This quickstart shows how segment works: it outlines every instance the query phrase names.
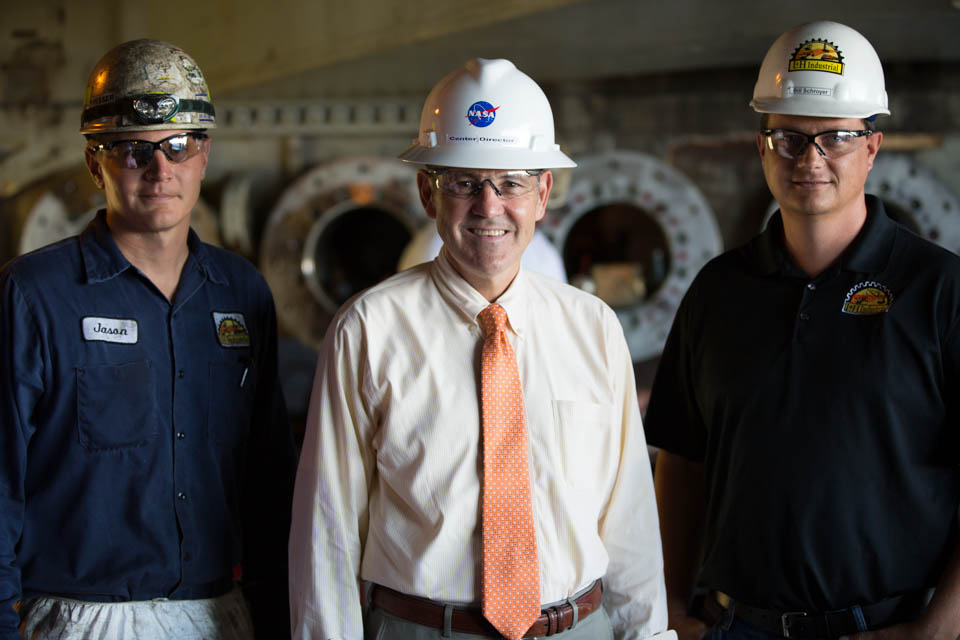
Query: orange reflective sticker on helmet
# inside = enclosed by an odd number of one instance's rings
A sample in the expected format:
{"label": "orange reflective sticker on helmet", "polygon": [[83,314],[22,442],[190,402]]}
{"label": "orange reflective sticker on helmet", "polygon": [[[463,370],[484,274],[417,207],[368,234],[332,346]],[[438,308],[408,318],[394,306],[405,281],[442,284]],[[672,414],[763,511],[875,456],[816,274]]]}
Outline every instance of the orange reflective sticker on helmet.
{"label": "orange reflective sticker on helmet", "polygon": [[843,305],[842,312],[854,315],[873,315],[887,312],[892,304],[893,297],[889,289],[880,283],[871,281],[866,281],[856,285],[848,292]]}
{"label": "orange reflective sticker on helmet", "polygon": [[834,43],[821,39],[806,40],[796,48],[789,62],[788,71],[817,71],[828,72],[842,75],[844,68],[843,57]]}

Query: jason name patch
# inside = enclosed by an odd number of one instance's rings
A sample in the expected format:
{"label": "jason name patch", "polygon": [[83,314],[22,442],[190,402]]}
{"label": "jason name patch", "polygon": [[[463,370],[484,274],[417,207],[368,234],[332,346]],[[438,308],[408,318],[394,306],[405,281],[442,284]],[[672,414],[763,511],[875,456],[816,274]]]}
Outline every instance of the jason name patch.
{"label": "jason name patch", "polygon": [[88,341],[99,341],[126,344],[136,344],[138,340],[138,324],[136,320],[130,319],[121,319],[101,317],[83,317],[82,322],[82,331],[84,339]]}

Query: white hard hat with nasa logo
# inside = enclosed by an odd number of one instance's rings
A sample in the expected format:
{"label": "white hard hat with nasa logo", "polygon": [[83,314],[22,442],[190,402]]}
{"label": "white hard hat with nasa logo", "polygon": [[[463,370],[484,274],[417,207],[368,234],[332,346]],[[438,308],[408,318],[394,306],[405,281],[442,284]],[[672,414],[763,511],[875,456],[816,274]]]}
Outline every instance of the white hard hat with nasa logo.
{"label": "white hard hat with nasa logo", "polygon": [[796,26],[781,35],[769,49],[763,61],[750,105],[758,112],[805,116],[841,118],[867,118],[877,115],[889,115],[883,70],[877,53],[864,36],[846,25],[829,21],[819,21]]}
{"label": "white hard hat with nasa logo", "polygon": [[440,166],[485,169],[510,169],[531,170],[577,166],[554,142],[554,125],[552,111],[546,96],[537,84],[508,60],[475,58],[443,78],[428,95],[421,114],[419,137],[398,157],[407,162]]}

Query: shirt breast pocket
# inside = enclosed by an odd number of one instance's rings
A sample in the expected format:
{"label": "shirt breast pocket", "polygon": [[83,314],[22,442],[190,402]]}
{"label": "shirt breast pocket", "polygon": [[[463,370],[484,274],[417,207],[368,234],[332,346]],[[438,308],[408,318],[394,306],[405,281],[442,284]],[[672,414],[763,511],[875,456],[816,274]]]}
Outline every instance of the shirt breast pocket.
{"label": "shirt breast pocket", "polygon": [[209,435],[214,442],[227,445],[236,445],[247,438],[252,417],[254,391],[256,387],[256,369],[253,362],[246,358],[239,358],[235,361],[210,361],[209,374],[208,414],[207,419]]}
{"label": "shirt breast pocket", "polygon": [[142,446],[154,439],[158,434],[155,372],[149,360],[142,360],[123,364],[80,367],[76,368],[78,432],[79,443],[89,451],[110,451]]}
{"label": "shirt breast pocket", "polygon": [[615,472],[617,457],[611,454],[612,440],[612,421],[613,409],[612,405],[581,401],[564,401],[556,400],[554,404],[554,408],[565,478],[570,487],[581,490],[592,490],[602,486],[604,478]]}

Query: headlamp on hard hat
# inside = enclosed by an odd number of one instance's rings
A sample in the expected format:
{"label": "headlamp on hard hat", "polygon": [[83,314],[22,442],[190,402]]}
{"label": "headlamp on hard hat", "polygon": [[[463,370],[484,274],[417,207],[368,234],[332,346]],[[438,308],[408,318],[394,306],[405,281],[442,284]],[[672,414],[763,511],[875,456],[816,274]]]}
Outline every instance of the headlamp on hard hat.
{"label": "headlamp on hard hat", "polygon": [[143,125],[156,125],[173,120],[179,112],[195,112],[210,116],[211,120],[215,117],[214,106],[208,101],[183,99],[173,94],[153,93],[133,96],[112,102],[91,107],[85,110],[82,117],[85,122],[111,116],[127,115]]}
{"label": "headlamp on hard hat", "polygon": [[168,121],[180,110],[179,97],[171,94],[148,94],[133,97],[130,104],[135,117],[145,124],[155,124]]}

